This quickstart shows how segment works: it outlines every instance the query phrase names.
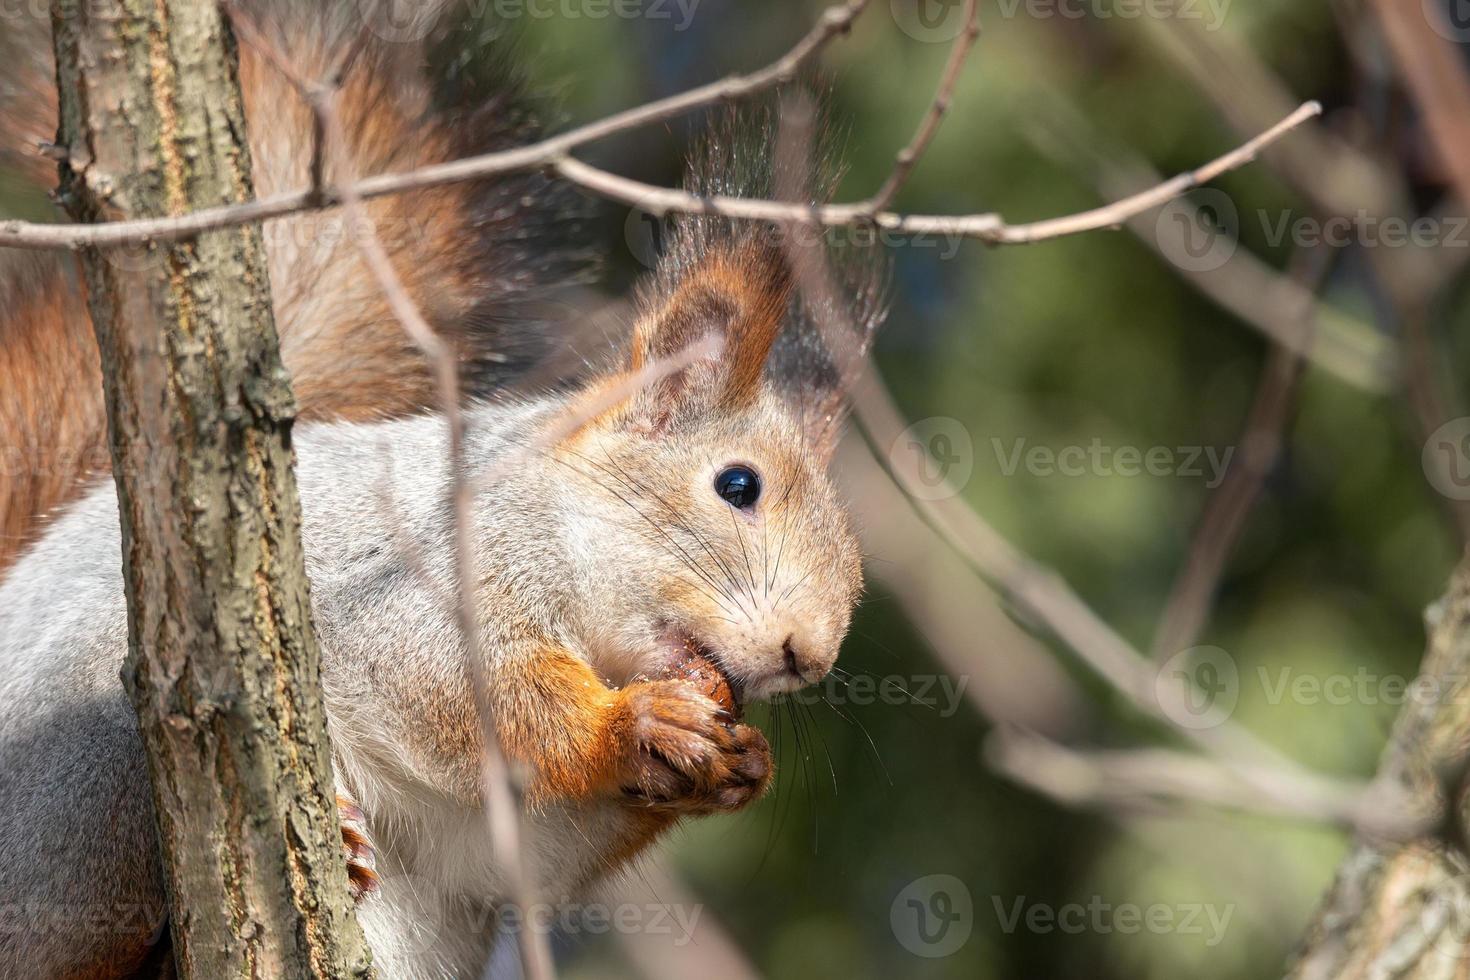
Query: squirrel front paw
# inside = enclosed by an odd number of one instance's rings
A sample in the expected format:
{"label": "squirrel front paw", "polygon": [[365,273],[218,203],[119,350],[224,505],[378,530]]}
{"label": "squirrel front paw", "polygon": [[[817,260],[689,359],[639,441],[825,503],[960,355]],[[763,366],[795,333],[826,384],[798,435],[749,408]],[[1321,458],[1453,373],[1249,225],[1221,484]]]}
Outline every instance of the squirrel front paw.
{"label": "squirrel front paw", "polygon": [[632,805],[686,814],[700,814],[741,809],[761,796],[769,784],[773,768],[769,746],[763,734],[754,727],[733,723],[733,717],[718,704],[686,681],[651,681],[636,683],[623,690],[621,700],[628,726],[622,790]]}
{"label": "squirrel front paw", "polygon": [[352,800],[338,793],[336,797],[342,831],[343,845],[347,863],[349,885],[354,901],[359,903],[379,885],[376,870],[375,850],[367,833],[366,817],[361,808]]}

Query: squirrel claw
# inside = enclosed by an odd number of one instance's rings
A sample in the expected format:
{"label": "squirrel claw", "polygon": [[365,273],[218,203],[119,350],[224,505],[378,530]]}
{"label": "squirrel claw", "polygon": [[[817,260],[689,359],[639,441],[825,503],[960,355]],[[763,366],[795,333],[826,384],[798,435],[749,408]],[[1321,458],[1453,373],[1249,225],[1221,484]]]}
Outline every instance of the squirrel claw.
{"label": "squirrel claw", "polygon": [[376,870],[375,849],[367,834],[366,817],[362,810],[355,802],[339,794],[337,800],[342,831],[343,846],[346,858],[350,889],[355,903],[359,903],[379,886]]}
{"label": "squirrel claw", "polygon": [[758,798],[767,788],[772,770],[770,749],[761,731],[746,725],[731,725],[727,711],[689,684],[679,681],[652,681],[626,688],[626,707],[632,718],[627,778],[623,781],[623,793],[630,804],[689,815],[738,810]]}

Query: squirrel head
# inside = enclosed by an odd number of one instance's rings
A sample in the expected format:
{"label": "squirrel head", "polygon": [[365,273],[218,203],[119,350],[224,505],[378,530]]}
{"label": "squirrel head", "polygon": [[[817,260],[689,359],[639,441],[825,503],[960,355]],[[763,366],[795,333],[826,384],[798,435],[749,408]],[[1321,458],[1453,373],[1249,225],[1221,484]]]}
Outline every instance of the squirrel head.
{"label": "squirrel head", "polygon": [[710,337],[717,341],[680,369],[664,375],[587,425],[562,445],[561,460],[582,475],[572,533],[585,536],[585,546],[570,550],[589,556],[579,575],[587,592],[589,617],[579,628],[596,666],[615,683],[658,673],[685,650],[697,651],[720,667],[741,700],[757,700],[804,687],[823,678],[834,664],[862,586],[859,544],[826,471],[835,440],[837,401],[814,382],[793,386],[794,376],[772,360],[782,329],[801,316],[784,252],[771,244],[748,239],[706,251],[677,275],[666,277],[642,295],[627,366],[630,372],[673,360]]}

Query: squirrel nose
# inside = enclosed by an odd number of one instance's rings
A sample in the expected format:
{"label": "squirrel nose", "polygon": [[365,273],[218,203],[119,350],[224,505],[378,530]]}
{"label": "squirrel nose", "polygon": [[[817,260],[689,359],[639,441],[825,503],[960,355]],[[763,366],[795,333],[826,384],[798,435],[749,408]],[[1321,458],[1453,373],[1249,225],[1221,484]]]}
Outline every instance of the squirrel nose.
{"label": "squirrel nose", "polygon": [[815,683],[828,673],[828,666],[822,663],[820,658],[810,656],[808,652],[795,645],[794,634],[789,634],[783,643],[782,648],[786,669],[805,684]]}

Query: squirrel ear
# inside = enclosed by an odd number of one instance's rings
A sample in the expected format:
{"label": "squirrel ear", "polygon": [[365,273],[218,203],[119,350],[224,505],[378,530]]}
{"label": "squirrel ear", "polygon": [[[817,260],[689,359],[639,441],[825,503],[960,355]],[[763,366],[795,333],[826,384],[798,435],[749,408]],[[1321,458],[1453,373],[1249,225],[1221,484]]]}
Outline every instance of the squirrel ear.
{"label": "squirrel ear", "polygon": [[635,322],[629,368],[636,371],[662,358],[671,357],[712,333],[723,340],[720,351],[654,383],[635,399],[634,418],[656,430],[665,429],[676,416],[692,411],[740,409],[749,405],[758,394],[765,364],[786,316],[792,291],[792,277],[780,248],[746,242],[736,247],[708,253],[682,275],[664,299],[645,304],[645,311]]}

